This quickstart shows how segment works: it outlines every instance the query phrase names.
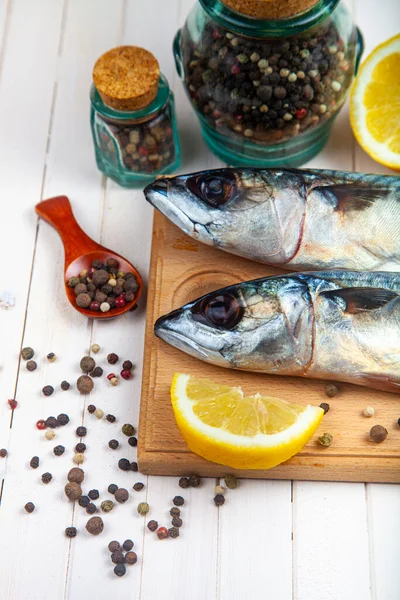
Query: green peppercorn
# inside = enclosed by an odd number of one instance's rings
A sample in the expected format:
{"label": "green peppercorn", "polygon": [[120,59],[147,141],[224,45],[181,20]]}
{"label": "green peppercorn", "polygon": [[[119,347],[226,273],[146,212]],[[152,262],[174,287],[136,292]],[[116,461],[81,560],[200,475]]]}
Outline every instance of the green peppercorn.
{"label": "green peppercorn", "polygon": [[93,535],[98,535],[103,531],[104,525],[103,520],[99,517],[91,517],[86,524],[86,528],[89,533]]}
{"label": "green peppercorn", "polygon": [[71,526],[72,527],[67,527],[65,530],[65,535],[70,538],[72,538],[76,537],[77,533],[77,529],[76,528]]}
{"label": "green peppercorn", "polygon": [[114,507],[114,503],[110,500],[106,500],[102,502],[100,506],[102,511],[105,512],[110,512]]}
{"label": "green peppercorn", "polygon": [[84,356],[81,360],[80,362],[80,366],[81,370],[85,373],[88,373],[94,370],[96,366],[96,362],[95,361],[92,357],[88,356]]}
{"label": "green peppercorn", "polygon": [[158,522],[154,520],[152,520],[147,523],[147,525],[148,529],[152,532],[155,532],[158,528]]}
{"label": "green peppercorn", "polygon": [[33,358],[34,354],[34,350],[30,347],[26,347],[22,349],[21,354],[23,360],[29,360]]}
{"label": "green peppercorn", "polygon": [[150,509],[150,508],[147,502],[142,502],[138,504],[137,511],[141,516],[146,516],[148,513]]}
{"label": "green peppercorn", "polygon": [[329,433],[324,433],[322,436],[318,437],[318,441],[320,445],[324,447],[328,447],[332,444],[333,436]]}
{"label": "green peppercorn", "polygon": [[216,494],[214,498],[214,502],[216,506],[221,506],[224,504],[225,500],[225,498],[223,494]]}
{"label": "green peppercorn", "polygon": [[93,380],[88,376],[87,375],[83,375],[78,378],[77,383],[77,387],[78,391],[82,394],[88,394],[93,390],[94,384]]}
{"label": "green peppercorn", "polygon": [[68,287],[70,287],[75,288],[79,283],[79,278],[74,276],[72,277],[70,277],[67,283]]}
{"label": "green peppercorn", "polygon": [[33,360],[28,360],[26,364],[26,369],[31,372],[33,372],[37,367],[37,363]]}
{"label": "green peppercorn", "polygon": [[111,541],[108,545],[108,550],[112,553],[117,551],[121,551],[121,546],[119,542],[117,541]]}
{"label": "green peppercorn", "polygon": [[376,443],[380,443],[384,441],[387,438],[388,432],[384,426],[380,425],[374,425],[371,429],[369,433],[369,435],[372,441]]}
{"label": "green peppercorn", "polygon": [[170,527],[172,528],[168,529],[168,536],[172,538],[178,538],[180,534],[179,528],[177,527]]}
{"label": "green peppercorn", "polygon": [[136,431],[134,427],[130,424],[124,424],[122,427],[122,433],[127,436],[130,437],[135,435]]}
{"label": "green peppercorn", "polygon": [[184,498],[181,496],[175,496],[173,499],[173,504],[176,506],[182,506],[184,503]]}
{"label": "green peppercorn", "polygon": [[237,488],[238,484],[237,478],[234,475],[230,474],[229,474],[224,477],[225,484],[228,489],[233,489]]}
{"label": "green peppercorn", "polygon": [[24,508],[27,513],[32,513],[35,509],[35,505],[31,502],[29,502],[25,504]]}

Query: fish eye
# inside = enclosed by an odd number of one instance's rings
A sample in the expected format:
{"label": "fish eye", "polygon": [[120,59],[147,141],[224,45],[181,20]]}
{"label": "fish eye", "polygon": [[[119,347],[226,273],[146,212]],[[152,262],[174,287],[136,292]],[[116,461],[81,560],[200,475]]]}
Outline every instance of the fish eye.
{"label": "fish eye", "polygon": [[234,328],[240,321],[243,315],[243,309],[237,298],[231,293],[226,292],[224,293],[218,293],[212,296],[208,296],[195,304],[192,308],[192,315],[194,320],[220,328],[230,330]]}
{"label": "fish eye", "polygon": [[231,199],[235,193],[237,188],[235,177],[228,169],[224,171],[211,172],[206,174],[201,174],[190,177],[187,181],[187,186],[189,190],[202,200],[214,207],[218,207],[223,205]]}

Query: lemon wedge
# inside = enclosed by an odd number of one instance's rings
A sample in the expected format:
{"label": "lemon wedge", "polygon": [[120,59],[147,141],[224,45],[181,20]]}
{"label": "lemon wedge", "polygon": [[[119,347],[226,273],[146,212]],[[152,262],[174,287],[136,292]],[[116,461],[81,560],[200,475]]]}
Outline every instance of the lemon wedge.
{"label": "lemon wedge", "polygon": [[375,48],[362,65],[352,87],[350,98],[350,120],[355,137],[364,150],[376,161],[395,170],[400,170],[400,34],[399,34]]}
{"label": "lemon wedge", "polygon": [[171,401],[178,426],[190,449],[207,460],[240,469],[266,469],[271,468],[287,460],[300,451],[304,445],[316,431],[325,412],[319,407],[309,405],[305,406],[258,394],[246,398],[240,388],[218,384],[206,379],[199,379],[186,374],[175,373],[171,387]]}

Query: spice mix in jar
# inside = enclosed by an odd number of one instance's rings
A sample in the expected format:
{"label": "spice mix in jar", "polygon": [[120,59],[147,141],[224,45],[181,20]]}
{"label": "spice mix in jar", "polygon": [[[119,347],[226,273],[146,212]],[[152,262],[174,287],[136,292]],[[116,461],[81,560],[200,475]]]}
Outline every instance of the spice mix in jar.
{"label": "spice mix in jar", "polygon": [[343,104],[354,76],[362,49],[362,38],[345,6],[337,0],[203,0],[198,0],[182,29],[178,32],[174,42],[174,50],[177,68],[200,122],[203,135],[210,149],[226,163],[235,166],[270,167],[285,166],[297,166],[309,160],[320,151],[328,138],[333,121]]}
{"label": "spice mix in jar", "polygon": [[166,79],[160,72],[158,61],[148,50],[133,46],[121,46],[108,51],[97,60],[93,72],[93,84],[91,90],[91,124],[97,165],[100,171],[122,185],[128,187],[141,186],[154,180],[155,176],[172,172],[179,166],[179,143],[174,108],[174,100]]}

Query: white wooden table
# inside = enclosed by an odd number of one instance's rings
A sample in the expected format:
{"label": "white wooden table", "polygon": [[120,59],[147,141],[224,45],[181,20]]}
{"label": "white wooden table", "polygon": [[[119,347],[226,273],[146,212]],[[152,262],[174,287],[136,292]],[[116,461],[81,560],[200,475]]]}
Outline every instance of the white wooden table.
{"label": "white wooden table", "polygon": [[[172,37],[192,6],[192,0],[0,0],[0,186],[2,213],[0,221],[0,290],[11,290],[17,298],[14,310],[0,310],[0,446],[9,449],[8,459],[0,459],[0,479],[3,483],[0,510],[0,600],[69,600],[119,598],[149,600],[326,600],[398,600],[400,596],[400,486],[391,485],[270,481],[241,481],[239,489],[229,492],[225,505],[217,510],[212,501],[215,480],[203,480],[201,489],[184,490],[183,525],[180,539],[161,542],[145,528],[145,520],[136,513],[136,503],[146,499],[152,508],[149,517],[167,525],[171,498],[180,491],[176,478],[139,476],[117,470],[116,462],[122,455],[134,459],[135,452],[119,432],[122,422],[138,423],[145,301],[140,310],[112,323],[91,323],[74,311],[66,301],[62,285],[63,255],[60,239],[48,225],[37,221],[33,208],[39,200],[64,193],[70,197],[77,218],[88,234],[130,259],[147,279],[153,212],[139,191],[126,191],[101,177],[96,169],[89,125],[89,90],[93,61],[106,50],[121,43],[142,45],[154,52],[176,93],[184,172],[220,165],[206,149],[174,68],[171,50]],[[130,501],[104,516],[105,530],[99,538],[88,535],[84,527],[88,516],[83,509],[68,502],[63,493],[66,472],[72,465],[76,426],[83,422],[88,426],[85,489],[99,488],[104,500],[109,482],[131,489],[133,482],[143,480],[146,489],[132,493]],[[137,364],[135,379],[112,389],[106,380],[98,380],[90,401],[119,418],[115,425],[89,416],[77,391],[62,392],[58,386],[63,379],[75,380],[79,374],[78,362],[94,341],[101,345],[100,365],[108,352],[114,351]],[[366,51],[400,30],[400,4],[398,0],[351,0],[347,1],[365,37]],[[329,144],[311,166],[384,172],[353,141],[346,108],[339,117]],[[107,549],[109,540],[132,538],[140,560],[121,580],[114,576]],[[49,443],[35,427],[37,419],[68,412],[72,422]],[[39,369],[29,374],[19,359],[20,349],[27,344],[35,348]],[[71,541],[64,536],[64,528],[73,524],[79,529],[78,537]],[[46,399],[39,391],[45,383],[57,387],[55,395]],[[112,452],[106,444],[114,436],[124,442],[120,450]],[[59,442],[68,448],[63,457],[55,458],[51,450]],[[37,471],[28,467],[31,456],[39,455],[42,463]],[[53,481],[46,487],[39,478],[44,471],[53,473]],[[12,422],[7,398],[19,400]],[[38,507],[30,516],[22,508],[28,500]],[[59,358],[51,365],[45,356],[52,350]]]}

